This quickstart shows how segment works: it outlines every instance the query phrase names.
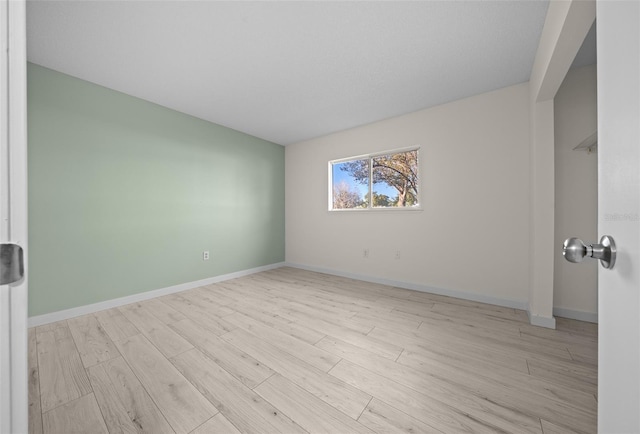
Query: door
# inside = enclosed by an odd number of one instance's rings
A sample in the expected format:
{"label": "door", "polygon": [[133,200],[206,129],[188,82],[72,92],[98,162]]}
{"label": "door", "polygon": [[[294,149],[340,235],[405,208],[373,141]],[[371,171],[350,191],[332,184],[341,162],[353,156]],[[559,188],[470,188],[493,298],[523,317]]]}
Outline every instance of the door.
{"label": "door", "polygon": [[[27,244],[26,137],[26,65],[25,0],[0,0],[0,41],[1,45],[0,62],[0,244],[11,243],[26,248]],[[3,284],[9,268],[6,259],[15,256],[7,254],[8,249],[3,248],[0,287],[0,433],[26,433],[28,429],[27,345],[27,278],[23,277],[8,284]],[[11,281],[13,277],[5,280]]]}
{"label": "door", "polygon": [[599,332],[598,427],[600,433],[640,433],[640,215],[640,1],[623,1],[617,2],[597,1],[598,94],[598,158],[599,196],[598,215],[599,235],[611,235],[617,244],[618,256],[615,266],[612,270],[599,269]]}

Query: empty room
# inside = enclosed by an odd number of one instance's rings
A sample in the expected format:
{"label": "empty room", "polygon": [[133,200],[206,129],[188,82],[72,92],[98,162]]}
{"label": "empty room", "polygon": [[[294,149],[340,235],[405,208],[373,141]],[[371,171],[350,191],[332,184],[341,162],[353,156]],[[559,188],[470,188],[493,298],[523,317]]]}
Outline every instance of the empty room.
{"label": "empty room", "polygon": [[194,433],[640,433],[640,2],[575,0],[381,1],[84,1],[0,0],[2,25],[0,187],[0,433]]}

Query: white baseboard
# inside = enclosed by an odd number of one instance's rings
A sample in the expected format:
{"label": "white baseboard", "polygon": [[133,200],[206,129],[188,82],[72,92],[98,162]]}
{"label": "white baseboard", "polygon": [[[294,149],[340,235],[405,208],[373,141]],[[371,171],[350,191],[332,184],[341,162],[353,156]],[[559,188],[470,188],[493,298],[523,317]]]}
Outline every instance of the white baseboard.
{"label": "white baseboard", "polygon": [[551,316],[552,317],[548,317],[532,314],[527,308],[527,312],[529,319],[531,325],[552,329],[556,329],[556,322],[555,317]]}
{"label": "white baseboard", "polygon": [[393,280],[375,277],[319,267],[301,264],[285,262],[285,266],[349,278],[353,279],[402,288],[422,292],[446,296],[473,301],[524,310],[528,309],[528,303],[525,301],[506,299],[480,294],[448,289],[438,288],[420,284]]}
{"label": "white baseboard", "polygon": [[589,312],[577,310],[562,308],[553,308],[553,312],[554,316],[594,323],[598,323],[598,313]]}
{"label": "white baseboard", "polygon": [[[461,291],[440,288],[424,285],[375,277],[342,271],[295,263],[282,262],[190,282],[105,301],[31,317],[28,320],[28,328],[68,319],[91,313],[195,288],[286,266],[311,271],[412,290],[457,298],[523,310],[527,311],[531,324],[548,328],[555,328],[555,319],[531,314],[528,310],[528,302],[506,299]],[[554,308],[553,312],[555,316],[594,323],[598,323],[598,314],[594,313],[562,308]]]}
{"label": "white baseboard", "polygon": [[260,272],[282,267],[286,263],[277,263],[204,279],[140,293],[132,295],[100,302],[45,314],[31,317],[28,320],[28,327],[32,327],[42,325],[96,312],[161,296],[179,292],[191,289],[253,274]]}

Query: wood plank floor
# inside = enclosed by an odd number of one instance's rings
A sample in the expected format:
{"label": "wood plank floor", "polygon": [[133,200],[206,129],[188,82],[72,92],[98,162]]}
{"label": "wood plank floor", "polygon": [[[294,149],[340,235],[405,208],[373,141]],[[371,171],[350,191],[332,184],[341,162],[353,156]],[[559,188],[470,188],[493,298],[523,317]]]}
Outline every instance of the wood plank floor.
{"label": "wood plank floor", "polygon": [[290,268],[278,269],[31,329],[29,333],[29,433],[306,433],[567,433],[595,433],[597,426],[597,325],[558,318],[556,331],[530,326],[523,311],[379,285]]}

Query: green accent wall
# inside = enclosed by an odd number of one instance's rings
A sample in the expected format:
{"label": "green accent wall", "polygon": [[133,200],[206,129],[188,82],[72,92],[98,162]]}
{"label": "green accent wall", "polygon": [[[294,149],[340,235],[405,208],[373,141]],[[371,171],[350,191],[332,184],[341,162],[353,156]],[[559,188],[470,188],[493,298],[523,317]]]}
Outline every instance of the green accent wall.
{"label": "green accent wall", "polygon": [[[284,261],[284,150],[282,146],[36,65],[28,64],[29,291],[29,315],[34,316]],[[210,260],[203,261],[202,252],[210,251]]]}

